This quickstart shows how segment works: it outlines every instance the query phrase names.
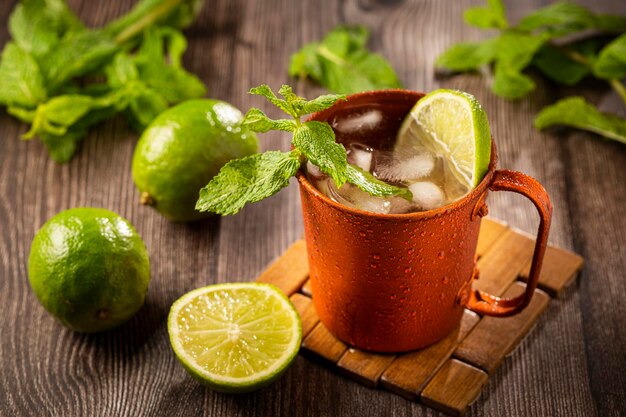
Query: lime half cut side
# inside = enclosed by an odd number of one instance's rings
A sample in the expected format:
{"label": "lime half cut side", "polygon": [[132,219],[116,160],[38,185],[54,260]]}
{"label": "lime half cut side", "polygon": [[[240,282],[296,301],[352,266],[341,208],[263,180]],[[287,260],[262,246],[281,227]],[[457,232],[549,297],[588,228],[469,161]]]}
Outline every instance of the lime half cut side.
{"label": "lime half cut side", "polygon": [[395,149],[401,149],[407,146],[424,146],[437,155],[444,157],[448,162],[455,176],[461,183],[473,188],[477,186],[488,171],[491,149],[491,142],[490,131],[486,113],[475,97],[470,94],[455,90],[440,89],[432,92],[420,99],[406,117],[398,133]]}
{"label": "lime half cut side", "polygon": [[209,387],[218,391],[236,393],[254,391],[277,379],[295,358],[298,352],[302,336],[300,317],[289,299],[274,285],[257,283],[228,283],[199,288],[184,295],[172,305],[168,319],[168,329],[173,350],[187,371],[194,377]]}

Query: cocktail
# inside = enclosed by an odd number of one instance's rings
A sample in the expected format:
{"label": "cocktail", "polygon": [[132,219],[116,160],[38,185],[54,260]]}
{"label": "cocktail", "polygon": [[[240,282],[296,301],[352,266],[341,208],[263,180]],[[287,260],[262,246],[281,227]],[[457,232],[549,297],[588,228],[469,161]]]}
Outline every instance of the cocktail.
{"label": "cocktail", "polygon": [[[436,133],[424,122],[425,126],[415,128],[413,119],[422,117],[411,110],[423,94],[396,90],[356,94],[311,118],[327,122],[333,127],[338,141],[346,147],[349,161],[378,178],[412,191],[411,202],[399,196],[375,197],[350,184],[338,187],[310,163],[299,175],[313,298],[320,319],[333,334],[351,345],[368,350],[388,352],[406,351],[429,345],[442,338],[457,326],[465,307],[483,314],[502,316],[517,313],[527,305],[535,288],[547,237],[551,208],[547,194],[537,182],[524,174],[495,170],[496,159],[495,145],[486,153],[476,143],[473,160],[487,157],[486,172],[472,172],[474,166],[451,158],[453,143],[432,143]],[[486,199],[488,189],[513,191],[525,195],[537,205],[542,220],[530,278],[525,294],[511,300],[500,299],[470,288],[477,275],[475,252],[481,219],[487,212]],[[463,124],[471,114],[460,114],[448,123]],[[416,112],[429,112],[438,106],[434,105]]]}

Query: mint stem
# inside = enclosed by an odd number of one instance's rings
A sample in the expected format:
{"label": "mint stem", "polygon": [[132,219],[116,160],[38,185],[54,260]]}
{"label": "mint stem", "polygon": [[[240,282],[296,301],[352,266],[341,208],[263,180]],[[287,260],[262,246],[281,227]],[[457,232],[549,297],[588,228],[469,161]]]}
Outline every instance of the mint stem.
{"label": "mint stem", "polygon": [[[570,58],[576,62],[582,64],[592,70],[592,63],[588,58],[581,54],[566,47],[560,47],[558,48]],[[626,106],[626,87],[617,79],[609,79],[611,80],[606,80],[617,93]]]}
{"label": "mint stem", "polygon": [[117,44],[121,44],[132,38],[165,15],[172,9],[181,4],[185,0],[168,0],[163,3],[128,27],[116,36],[115,41]]}
{"label": "mint stem", "polygon": [[619,80],[615,79],[612,79],[608,81],[612,87],[618,94],[621,98],[625,105],[626,105],[626,87]]}

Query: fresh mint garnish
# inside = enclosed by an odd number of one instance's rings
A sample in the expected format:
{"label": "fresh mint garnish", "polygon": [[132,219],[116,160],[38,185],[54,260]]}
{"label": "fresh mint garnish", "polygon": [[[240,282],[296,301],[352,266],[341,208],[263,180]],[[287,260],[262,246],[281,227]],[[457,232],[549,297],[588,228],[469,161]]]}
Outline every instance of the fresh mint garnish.
{"label": "fresh mint garnish", "polygon": [[338,26],[331,31],[319,42],[309,43],[292,55],[288,74],[293,77],[304,78],[309,78],[335,93],[349,94],[364,91],[389,88],[402,88],[400,81],[388,61],[380,55],[369,51],[366,46],[370,34],[364,26]]}
{"label": "fresh mint garnish", "polygon": [[[544,75],[557,83],[570,86],[575,85],[588,76],[606,80],[626,104],[626,88],[621,81],[626,75],[626,17],[612,15],[596,14],[582,6],[566,2],[557,3],[537,10],[521,19],[518,25],[512,27],[507,20],[502,0],[488,0],[486,7],[468,8],[464,16],[468,24],[484,29],[496,29],[500,32],[497,36],[477,42],[455,44],[439,56],[436,62],[437,70],[445,72],[463,72],[476,71],[487,65],[493,65],[493,81],[490,87],[494,93],[508,99],[520,99],[535,89],[535,81],[524,72],[531,67],[537,69]],[[564,100],[547,108],[538,115],[535,125],[539,130],[557,123],[595,132],[608,138],[623,142],[622,119],[616,116],[601,113],[590,104],[579,98]],[[602,37],[584,38],[587,30],[606,37],[623,34],[607,44]],[[564,36],[571,37],[574,41],[562,40]],[[561,111],[570,113],[557,114]],[[584,111],[589,111],[582,117]]]}
{"label": "fresh mint garnish", "polygon": [[256,202],[273,195],[289,184],[289,179],[296,174],[303,163],[308,160],[333,179],[339,188],[347,181],[372,195],[381,197],[398,196],[411,200],[410,190],[393,186],[376,179],[373,175],[349,164],[345,148],[335,140],[335,134],[328,123],[316,121],[301,122],[301,117],[330,107],[340,100],[345,100],[345,95],[324,95],[312,100],[308,100],[293,93],[292,88],[284,84],[278,92],[283,98],[277,97],[268,86],[262,85],[250,90],[250,94],[261,95],[292,118],[275,120],[268,118],[260,109],[252,108],[246,114],[241,124],[256,132],[266,132],[270,130],[288,131],[293,133],[292,142],[293,150],[289,152],[271,151],[228,162],[210,182],[201,191],[195,208],[200,211],[209,211],[224,215],[234,214],[241,210],[246,203]]}

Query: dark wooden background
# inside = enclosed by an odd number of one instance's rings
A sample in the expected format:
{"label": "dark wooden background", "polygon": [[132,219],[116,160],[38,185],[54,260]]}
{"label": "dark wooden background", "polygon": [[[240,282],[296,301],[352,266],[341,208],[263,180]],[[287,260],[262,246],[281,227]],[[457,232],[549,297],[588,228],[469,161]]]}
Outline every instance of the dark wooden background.
{"label": "dark wooden background", "polygon": [[[239,396],[222,395],[204,388],[188,377],[171,352],[165,321],[171,303],[186,291],[215,282],[252,281],[266,266],[302,234],[299,197],[295,184],[269,200],[247,207],[239,215],[187,225],[170,223],[151,209],[140,206],[129,168],[137,136],[120,117],[93,129],[77,156],[65,166],[52,162],[40,142],[19,140],[26,127],[0,111],[0,416],[296,416],[432,416],[440,414],[388,392],[369,390],[301,356],[279,382],[256,393]],[[538,133],[530,126],[535,112],[564,93],[553,85],[539,80],[537,90],[526,100],[510,103],[489,93],[486,78],[473,74],[438,80],[433,73],[434,58],[453,42],[479,39],[487,34],[462,24],[462,11],[480,0],[367,1],[208,0],[199,19],[187,32],[190,41],[185,64],[209,86],[209,96],[229,101],[244,110],[256,105],[276,115],[260,98],[246,94],[249,88],[265,82],[276,88],[289,80],[286,71],[290,54],[306,42],[316,40],[338,23],[362,23],[373,31],[371,47],[389,58],[407,88],[428,91],[441,86],[463,89],[476,95],[486,108],[499,149],[500,167],[520,170],[537,178],[548,190],[555,205],[551,242],[581,253],[587,259],[583,273],[562,299],[552,303],[537,327],[491,379],[468,416],[626,416],[626,177],[626,146],[605,141],[590,133]],[[144,239],[151,255],[152,279],[145,307],[130,322],[115,331],[98,335],[78,335],[57,324],[37,302],[27,281],[27,261],[31,239],[44,222],[59,211],[76,206],[96,206],[114,210],[132,221]],[[533,233],[538,219],[529,203],[514,194],[499,193],[490,197],[491,215]],[[71,7],[90,25],[100,25],[130,9],[134,0],[105,1],[70,0]],[[582,91],[604,110],[626,114],[617,96],[598,83]],[[508,0],[508,16],[513,21],[549,1],[535,0]],[[590,0],[582,2],[598,12],[626,14],[625,0]],[[2,0],[0,4],[0,46],[8,40],[7,18],[16,1]],[[263,149],[289,148],[282,134],[266,134],[261,137]],[[311,97],[323,91],[301,81],[296,90]]]}

